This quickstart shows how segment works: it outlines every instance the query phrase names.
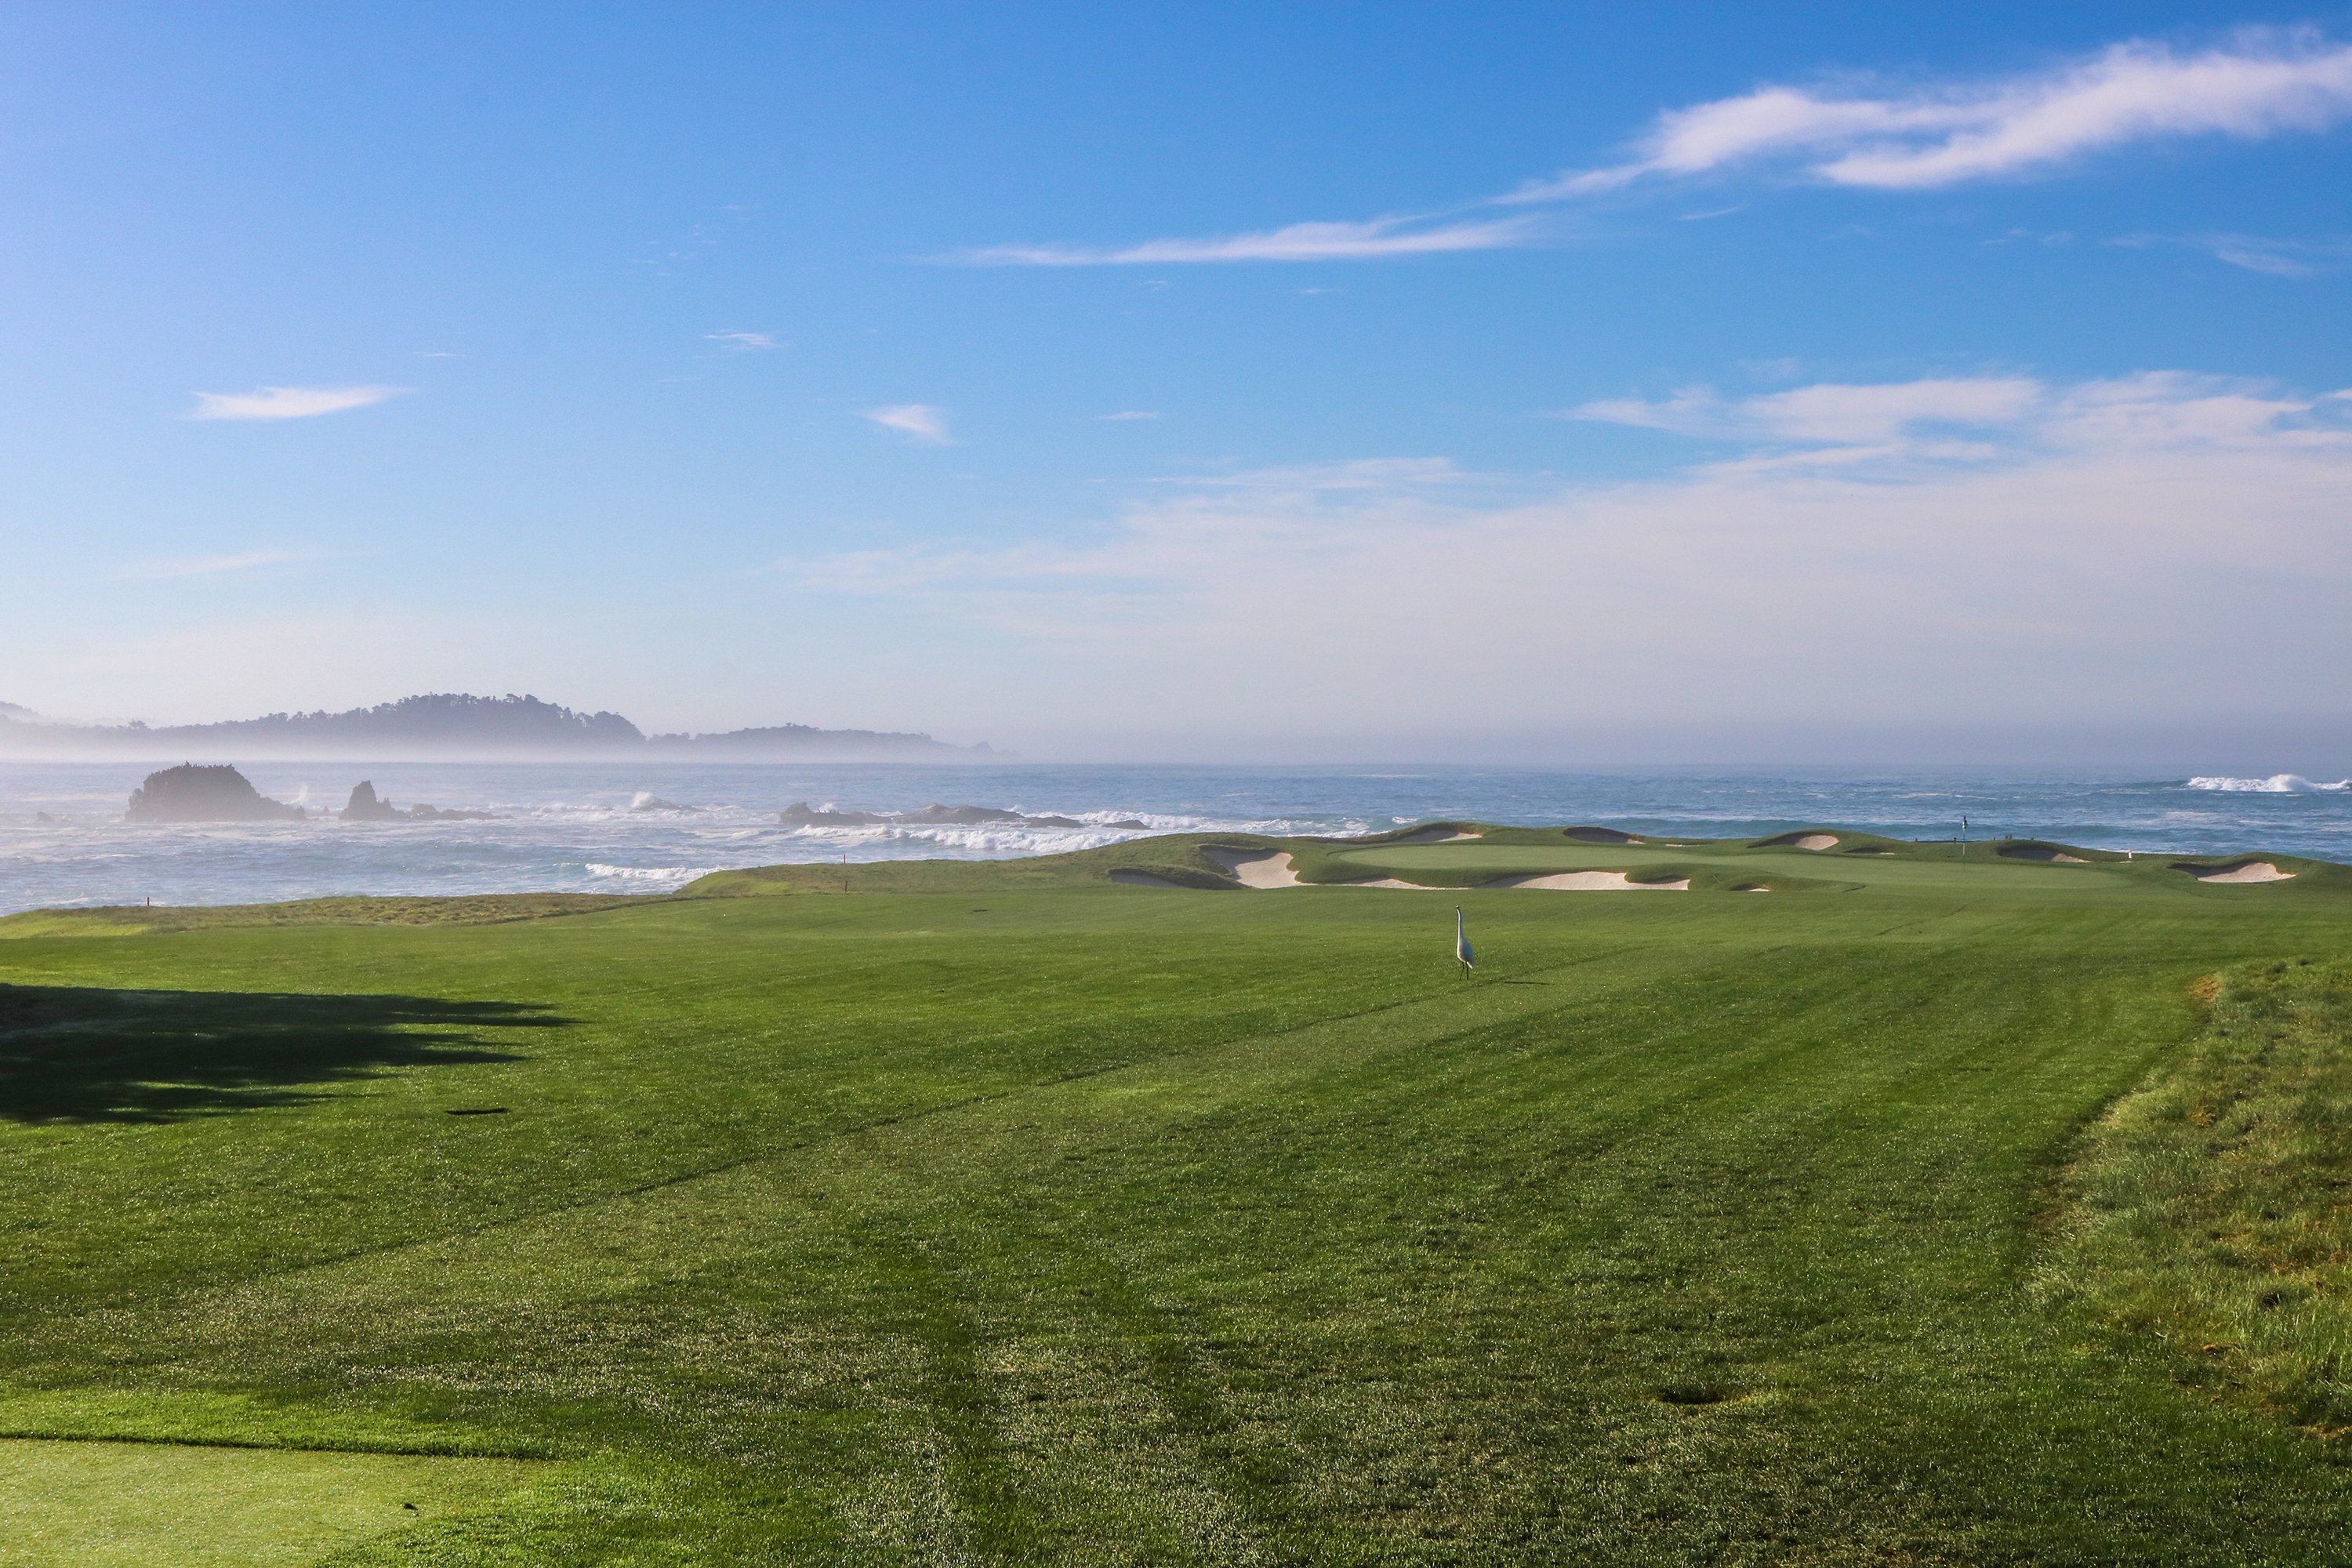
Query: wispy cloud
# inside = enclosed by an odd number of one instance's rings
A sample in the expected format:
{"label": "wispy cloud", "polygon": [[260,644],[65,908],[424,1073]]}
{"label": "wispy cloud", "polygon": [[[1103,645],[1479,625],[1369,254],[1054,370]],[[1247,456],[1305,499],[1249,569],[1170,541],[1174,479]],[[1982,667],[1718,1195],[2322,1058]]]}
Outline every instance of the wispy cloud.
{"label": "wispy cloud", "polygon": [[1728,466],[1748,468],[1840,468],[1885,479],[1953,464],[2001,464],[2062,450],[2119,447],[2344,445],[2344,433],[2313,420],[2313,410],[2329,400],[2284,397],[2258,382],[2181,373],[2151,373],[2057,388],[2034,379],[2011,377],[1942,378],[1875,384],[1825,384],[1728,400],[1706,387],[1685,388],[1662,400],[1604,400],[1565,411],[1566,417],[1625,425],[1736,444],[1746,450]]}
{"label": "wispy cloud", "polygon": [[1157,410],[1125,410],[1096,416],[1097,419],[1107,422],[1124,422],[1157,420],[1162,416]]}
{"label": "wispy cloud", "polygon": [[2230,266],[2273,277],[2292,279],[2312,278],[2332,270],[2352,255],[2352,240],[2316,241],[2284,239],[2242,234],[2207,233],[2188,235],[2136,235],[2122,237],[2112,243],[2127,247],[2179,247],[2201,251]]}
{"label": "wispy cloud", "polygon": [[[1918,190],[2042,173],[2105,150],[2202,135],[2253,140],[2323,130],[2352,117],[2352,50],[2310,31],[2246,30],[2228,45],[2187,54],[2158,42],[2130,41],[2041,72],[1921,85],[1886,92],[1780,85],[1664,112],[1621,162],[1556,174],[1446,214],[1347,222],[1307,222],[1236,235],[1158,238],[1127,246],[1006,245],[967,250],[949,258],[972,265],[1059,267],[1358,260],[1494,249],[1532,244],[1542,233],[1534,215],[1507,211],[1600,196],[1646,183],[1680,181],[1774,163],[1828,184],[1884,190]],[[1727,216],[1737,205],[1684,215],[1694,219]]]}
{"label": "wispy cloud", "polygon": [[265,386],[245,394],[196,393],[197,405],[185,416],[192,420],[273,421],[311,417],[373,405],[405,393],[408,389],[383,384],[337,387],[303,387]]}
{"label": "wispy cloud", "polygon": [[152,560],[132,563],[115,574],[120,580],[155,581],[232,574],[309,559],[303,552],[275,549],[264,549],[236,553],[170,560]]}
{"label": "wispy cloud", "polygon": [[953,444],[943,410],[936,405],[911,404],[883,406],[863,411],[861,416],[878,426],[899,433],[916,445],[942,446]]}
{"label": "wispy cloud", "polygon": [[1533,231],[1532,218],[1508,216],[1434,225],[1421,219],[1391,217],[1361,222],[1304,222],[1272,230],[1206,238],[1162,238],[1115,249],[1053,246],[1003,246],[963,252],[956,259],[977,265],[1071,267],[1208,263],[1356,260],[1498,248],[1527,243]]}
{"label": "wispy cloud", "polygon": [[1637,144],[1631,161],[1536,182],[1504,199],[1513,202],[1549,202],[1621,187],[1645,178],[1694,176],[1775,156],[1796,160],[1810,175],[1832,184],[1887,189],[1919,189],[2035,172],[2093,153],[2130,143],[2199,135],[2223,135],[2250,140],[2296,131],[2318,131],[2352,116],[2352,48],[2327,46],[2308,33],[2248,33],[2231,47],[2183,56],[2155,43],[2116,44],[2095,57],[2045,72],[1875,95],[1777,87],[1666,112]]}
{"label": "wispy cloud", "polygon": [[783,345],[777,338],[769,332],[738,330],[704,333],[705,340],[720,343],[731,348],[746,351],[760,351],[778,349]]}

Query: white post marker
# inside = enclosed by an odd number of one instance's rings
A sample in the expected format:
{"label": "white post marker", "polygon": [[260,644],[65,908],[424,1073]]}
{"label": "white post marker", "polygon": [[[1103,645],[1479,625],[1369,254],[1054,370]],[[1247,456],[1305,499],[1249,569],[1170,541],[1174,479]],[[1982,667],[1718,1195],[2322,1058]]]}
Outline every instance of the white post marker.
{"label": "white post marker", "polygon": [[1456,906],[1457,931],[1454,947],[1454,955],[1465,976],[1475,968],[1475,955],[1465,929],[1463,907]]}

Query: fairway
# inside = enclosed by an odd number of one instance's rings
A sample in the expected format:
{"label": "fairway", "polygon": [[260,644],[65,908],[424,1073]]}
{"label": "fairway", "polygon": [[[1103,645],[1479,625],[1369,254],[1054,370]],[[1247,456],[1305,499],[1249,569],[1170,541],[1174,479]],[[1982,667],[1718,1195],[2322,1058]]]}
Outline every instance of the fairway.
{"label": "fairway", "polygon": [[316,1563],[334,1549],[432,1521],[516,1489],[528,1468],[507,1462],[141,1443],[0,1440],[0,1564],[7,1568],[140,1568],[153,1563],[201,1564],[207,1568],[268,1568]]}
{"label": "fairway", "polygon": [[[2277,856],[2290,880],[2213,886],[2153,858],[2066,864],[1946,846],[1609,845],[1502,828],[1456,844],[1157,838],[1044,860],[728,872],[678,899],[69,914],[0,921],[0,1517],[130,1531],[142,1499],[187,1498],[129,1562],[377,1563],[2315,1563],[2341,1562],[2352,1502],[2346,1384],[2345,1042],[2352,890],[2342,869]],[[1497,877],[1580,868],[1690,877],[1670,899],[1475,886]],[[1242,889],[1202,849],[1289,853],[1307,886]],[[1314,884],[1384,877],[1445,887],[1434,900]],[[315,1471],[320,1505],[281,1532],[265,1521]],[[1480,957],[1466,977],[1451,957],[1456,902]],[[393,1533],[368,1536],[387,1499],[421,1504]],[[1115,886],[1133,868],[1186,886]]]}

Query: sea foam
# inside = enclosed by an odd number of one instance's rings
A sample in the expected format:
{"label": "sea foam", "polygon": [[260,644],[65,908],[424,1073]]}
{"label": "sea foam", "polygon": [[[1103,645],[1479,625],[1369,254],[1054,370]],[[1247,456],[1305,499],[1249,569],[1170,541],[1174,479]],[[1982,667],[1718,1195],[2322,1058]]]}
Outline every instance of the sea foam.
{"label": "sea foam", "polygon": [[679,887],[726,867],[629,867],[593,862],[585,863],[585,868],[592,877],[670,888]]}
{"label": "sea foam", "polygon": [[2187,788],[2230,793],[2248,793],[2290,795],[2343,792],[2352,789],[2352,780],[2326,783],[2315,782],[2294,773],[2281,773],[2263,778],[2244,778],[2222,776],[2199,776],[2187,781]]}

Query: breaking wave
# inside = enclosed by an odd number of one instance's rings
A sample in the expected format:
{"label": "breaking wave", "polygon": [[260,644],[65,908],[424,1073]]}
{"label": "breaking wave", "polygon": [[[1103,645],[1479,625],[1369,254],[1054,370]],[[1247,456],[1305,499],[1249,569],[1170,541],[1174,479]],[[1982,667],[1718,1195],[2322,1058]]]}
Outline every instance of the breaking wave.
{"label": "breaking wave", "polygon": [[[868,858],[895,858],[894,846],[914,852],[927,847],[959,855],[980,857],[1045,855],[1073,852],[1161,833],[1226,832],[1282,835],[1332,831],[1328,824],[1281,819],[1235,820],[1183,815],[1104,809],[1072,814],[1077,826],[1052,826],[1031,823],[955,825],[885,822],[853,825],[815,824],[789,830],[786,838],[831,851],[865,851]],[[1363,832],[1368,827],[1351,819],[1340,831]]]}
{"label": "breaking wave", "polygon": [[657,889],[677,888],[726,867],[629,867],[605,864],[591,861],[584,868],[592,877],[631,883],[641,883]]}
{"label": "breaking wave", "polygon": [[2326,783],[2315,782],[2293,773],[2281,773],[2263,778],[2243,778],[2222,776],[2199,776],[2187,781],[2187,788],[2219,792],[2290,795],[2345,792],[2352,789],[2352,780]]}

